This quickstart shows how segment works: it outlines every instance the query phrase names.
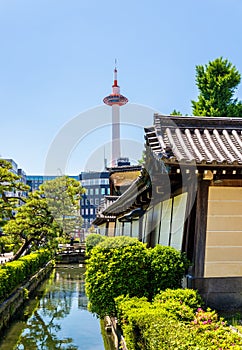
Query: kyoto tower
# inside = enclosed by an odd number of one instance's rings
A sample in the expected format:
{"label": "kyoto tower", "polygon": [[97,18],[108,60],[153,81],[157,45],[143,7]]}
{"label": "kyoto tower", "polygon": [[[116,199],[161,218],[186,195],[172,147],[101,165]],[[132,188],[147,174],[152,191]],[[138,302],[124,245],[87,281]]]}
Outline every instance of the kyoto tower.
{"label": "kyoto tower", "polygon": [[116,63],[115,61],[114,78],[114,82],[112,86],[112,93],[104,98],[103,101],[106,105],[112,106],[112,166],[115,166],[117,164],[117,160],[121,157],[120,136],[120,106],[121,106],[125,105],[128,101],[128,99],[124,96],[120,94],[120,87],[118,86],[117,77],[117,70]]}

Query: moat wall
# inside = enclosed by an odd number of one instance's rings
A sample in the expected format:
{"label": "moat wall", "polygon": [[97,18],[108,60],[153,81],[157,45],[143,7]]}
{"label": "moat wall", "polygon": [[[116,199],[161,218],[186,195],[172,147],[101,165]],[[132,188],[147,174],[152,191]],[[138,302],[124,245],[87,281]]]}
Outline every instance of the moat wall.
{"label": "moat wall", "polygon": [[0,306],[0,333],[7,327],[9,323],[14,317],[17,311],[22,307],[24,303],[27,299],[29,294],[33,293],[41,282],[49,275],[53,268],[53,263],[51,260],[46,266],[41,269],[34,275],[24,284],[16,289]]}

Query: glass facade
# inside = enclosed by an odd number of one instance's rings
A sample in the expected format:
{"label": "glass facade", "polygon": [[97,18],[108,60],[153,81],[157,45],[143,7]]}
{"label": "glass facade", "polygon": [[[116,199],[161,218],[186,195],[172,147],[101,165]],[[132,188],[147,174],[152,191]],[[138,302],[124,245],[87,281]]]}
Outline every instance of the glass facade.
{"label": "glass facade", "polygon": [[84,224],[84,228],[87,229],[91,226],[92,221],[95,219],[98,207],[103,196],[110,194],[109,179],[109,172],[84,172],[80,174],[79,179],[82,185],[86,190],[81,201],[81,209],[83,209],[84,215],[83,214]]}
{"label": "glass facade", "polygon": [[[54,179],[58,177],[57,176],[53,176],[37,175],[27,175],[26,177],[27,185],[31,186],[30,187],[30,191],[34,191],[39,189],[39,186],[43,184],[45,181],[49,181]],[[79,176],[69,176],[67,177],[73,178],[77,180],[79,180]]]}

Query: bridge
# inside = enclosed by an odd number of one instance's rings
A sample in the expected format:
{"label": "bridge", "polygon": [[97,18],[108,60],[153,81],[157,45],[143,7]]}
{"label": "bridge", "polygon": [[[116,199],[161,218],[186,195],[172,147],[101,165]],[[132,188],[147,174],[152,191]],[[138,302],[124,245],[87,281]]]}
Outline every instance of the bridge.
{"label": "bridge", "polygon": [[56,256],[56,262],[59,263],[67,264],[74,263],[85,263],[86,255],[86,247],[85,243],[73,243],[73,245],[69,244],[59,244],[58,249]]}

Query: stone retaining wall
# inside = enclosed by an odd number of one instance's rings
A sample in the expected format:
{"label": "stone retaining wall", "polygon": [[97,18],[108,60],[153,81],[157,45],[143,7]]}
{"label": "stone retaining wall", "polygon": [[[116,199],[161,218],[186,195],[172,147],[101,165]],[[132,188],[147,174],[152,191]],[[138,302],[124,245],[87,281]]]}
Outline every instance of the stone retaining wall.
{"label": "stone retaining wall", "polygon": [[114,341],[115,349],[117,349],[128,350],[125,340],[121,333],[119,329],[118,330],[117,320],[115,317],[111,317],[107,316],[104,319],[104,323],[106,332],[112,332],[113,337]]}
{"label": "stone retaining wall", "polygon": [[15,290],[0,306],[0,332],[7,327],[9,323],[16,313],[24,303],[27,298],[26,293],[29,294],[33,293],[41,282],[49,275],[53,268],[53,263],[51,260],[46,266],[41,269],[34,275],[30,279],[30,280],[20,287]]}

